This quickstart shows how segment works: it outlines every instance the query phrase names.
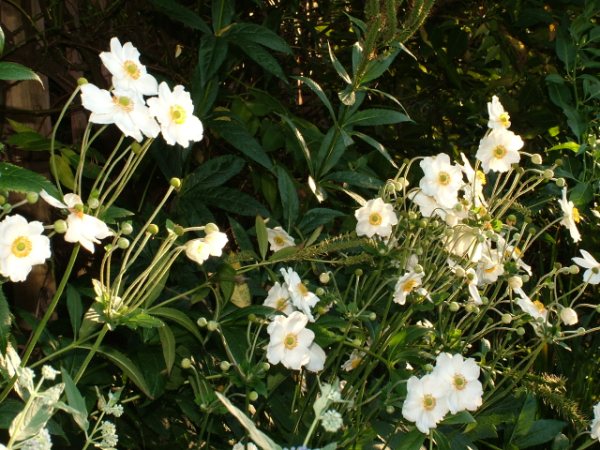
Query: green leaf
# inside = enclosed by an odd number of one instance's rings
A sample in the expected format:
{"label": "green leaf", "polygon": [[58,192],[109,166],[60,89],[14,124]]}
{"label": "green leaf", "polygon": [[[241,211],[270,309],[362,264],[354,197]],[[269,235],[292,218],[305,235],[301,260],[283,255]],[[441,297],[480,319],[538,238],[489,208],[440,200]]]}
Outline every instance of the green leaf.
{"label": "green leaf", "polygon": [[563,149],[572,151],[576,153],[577,153],[580,147],[580,144],[571,141],[569,142],[561,143],[554,146],[546,150],[548,152],[556,150],[563,150]]}
{"label": "green leaf", "polygon": [[63,368],[61,369],[62,379],[65,385],[65,391],[67,398],[68,405],[74,410],[73,419],[82,431],[87,432],[89,427],[89,423],[87,419],[88,413],[85,400],[77,388],[76,385],[66,370]]}
{"label": "green leaf", "polygon": [[175,361],[176,351],[175,353],[176,343],[175,338],[173,333],[169,326],[165,324],[161,327],[158,328],[158,332],[161,343],[164,358],[168,374],[170,374]]}
{"label": "green leaf", "polygon": [[590,203],[593,199],[593,189],[590,183],[580,182],[569,192],[569,198],[576,206],[581,207]]}
{"label": "green leaf", "polygon": [[54,196],[60,197],[54,185],[43,176],[27,169],[8,163],[0,162],[0,190],[12,191],[25,193],[30,192],[34,192],[38,193],[43,190]]}
{"label": "green leaf", "polygon": [[233,293],[236,282],[236,271],[231,265],[227,264],[223,264],[219,269],[218,273],[218,277],[219,285],[224,301],[228,302]]}
{"label": "green leaf", "polygon": [[251,241],[246,231],[242,225],[231,217],[228,216],[229,223],[238,247],[242,251],[249,252],[254,255],[254,245]]}
{"label": "green leaf", "polygon": [[205,162],[184,179],[181,191],[181,195],[191,194],[195,190],[204,190],[220,186],[239,173],[243,168],[245,164],[244,160],[233,155],[225,155],[219,157],[211,158]]}
{"label": "green leaf", "polygon": [[219,133],[227,142],[247,156],[267,169],[273,171],[273,166],[271,160],[257,140],[245,129],[243,125],[236,121],[232,120],[217,120],[210,122],[210,127]]}
{"label": "green leaf", "polygon": [[525,436],[530,433],[529,432],[534,422],[537,409],[537,403],[534,396],[530,393],[526,394],[520,409],[511,438],[510,442],[514,444],[514,437]]}
{"label": "green leaf", "polygon": [[321,86],[310,78],[302,76],[295,76],[291,78],[293,78],[301,81],[309,87],[317,96],[328,110],[335,123],[336,117],[331,103],[330,101],[321,87]]}
{"label": "green leaf", "polygon": [[251,440],[258,446],[264,450],[281,450],[281,447],[274,442],[264,433],[256,428],[253,421],[246,416],[243,412],[236,407],[223,395],[215,391],[215,394],[220,401],[224,404],[227,409],[241,424],[248,432]]}
{"label": "green leaf", "polygon": [[398,168],[398,167],[390,155],[385,147],[379,142],[369,136],[359,132],[353,130],[352,135],[357,137],[362,140],[369,145],[374,148],[387,159],[394,168]]}
{"label": "green leaf", "polygon": [[573,43],[572,43],[568,34],[563,32],[558,32],[556,39],[556,53],[560,60],[564,63],[568,73],[572,69],[575,59],[576,53],[576,49]]}
{"label": "green leaf", "polygon": [[255,222],[255,227],[259,249],[259,252],[262,260],[265,259],[268,247],[268,235],[266,226],[264,221],[261,216],[257,215]]}
{"label": "green leaf", "polygon": [[[124,354],[112,348],[106,347],[101,347],[97,349],[98,354],[102,355],[119,368],[144,394],[150,398],[153,398],[148,385],[139,368]],[[81,345],[80,348],[92,350],[92,345]]]}
{"label": "green leaf", "polygon": [[229,212],[247,216],[252,216],[261,215],[267,217],[269,213],[264,206],[253,197],[247,194],[241,192],[235,189],[224,187],[219,187],[209,190],[203,192],[203,196],[201,200],[205,203],[222,209]]}
{"label": "green leaf", "polygon": [[389,53],[382,56],[374,60],[370,60],[363,75],[360,80],[360,84],[364,84],[374,80],[380,77],[389,67],[399,53],[401,49],[395,49]]}
{"label": "green leaf", "polygon": [[338,171],[327,175],[324,180],[340,182],[341,183],[345,183],[356,186],[369,189],[378,189],[382,187],[384,183],[382,180],[366,174],[354,171]]}
{"label": "green leaf", "polygon": [[198,327],[192,319],[184,312],[174,308],[164,307],[159,307],[157,308],[153,308],[149,310],[153,316],[157,316],[162,318],[173,322],[184,328],[200,341],[202,340],[202,336],[199,332]]}
{"label": "green leaf", "polygon": [[380,109],[375,108],[358,111],[347,119],[343,125],[345,128],[351,126],[367,126],[386,125],[412,121],[406,114],[390,109]]}
{"label": "green leaf", "polygon": [[326,208],[314,208],[304,213],[297,227],[304,233],[309,233],[321,225],[324,225],[329,223],[337,217],[341,217],[345,215],[343,212]]}
{"label": "green leaf", "polygon": [[203,19],[191,10],[185,7],[174,0],[150,0],[157,10],[166,15],[173,20],[178,21],[193,29],[199,30],[206,34],[212,34],[211,30]]}
{"label": "green leaf", "polygon": [[73,172],[69,163],[68,158],[63,155],[54,154],[51,157],[49,162],[51,170],[54,176],[59,180],[61,184],[68,188],[68,189],[73,190],[75,181]]}
{"label": "green leaf", "polygon": [[286,229],[291,229],[291,227],[297,218],[299,213],[299,201],[295,186],[293,181],[284,168],[277,166],[276,170],[278,181],[278,185],[281,202],[283,209],[283,215],[287,222]]}
{"label": "green leaf", "polygon": [[212,12],[212,23],[213,29],[216,34],[223,28],[230,24],[234,14],[234,2],[231,0],[213,0],[211,12]]}
{"label": "green leaf", "polygon": [[24,150],[35,151],[49,151],[51,144],[51,140],[45,137],[34,131],[27,131],[25,132],[20,132],[12,135],[8,137],[7,142],[12,145]]}
{"label": "green leaf", "polygon": [[524,449],[543,444],[552,440],[557,436],[566,425],[566,423],[558,420],[536,420],[533,424],[525,436],[520,436],[512,442],[520,449]]}
{"label": "green leaf", "polygon": [[442,424],[448,425],[461,424],[467,424],[476,423],[475,418],[467,411],[462,411],[450,416],[449,416],[442,421]]}
{"label": "green leaf", "polygon": [[6,349],[10,333],[13,316],[12,316],[7,300],[5,296],[1,284],[0,286],[0,354],[4,354]]}
{"label": "green leaf", "polygon": [[75,339],[77,338],[78,332],[80,328],[82,323],[83,313],[83,306],[80,295],[78,290],[69,283],[67,286],[66,298],[67,308],[71,324]]}
{"label": "green leaf", "polygon": [[295,255],[298,251],[298,248],[294,246],[295,247],[287,247],[280,250],[279,250],[271,255],[268,259],[268,261],[272,262],[277,261],[282,261],[290,258]]}
{"label": "green leaf", "polygon": [[329,41],[327,42],[329,55],[334,68],[338,74],[342,79],[344,81],[348,84],[352,84],[352,80],[351,78],[341,63],[340,63],[332,49]]}
{"label": "green leaf", "polygon": [[329,130],[321,142],[317,156],[318,173],[322,176],[331,170],[337,163],[343,155],[349,144],[345,143],[344,134],[349,137],[345,131],[341,130],[334,124]]}
{"label": "green leaf", "polygon": [[312,176],[313,172],[313,165],[311,156],[310,151],[302,134],[296,125],[292,121],[290,118],[284,115],[279,115],[287,124],[291,128],[298,143],[305,157],[309,170],[309,172]]}
{"label": "green leaf", "polygon": [[36,81],[43,85],[42,81],[36,73],[32,70],[18,63],[2,61],[0,64],[0,80],[15,81],[22,81],[31,80]]}
{"label": "green leaf", "polygon": [[228,45],[227,41],[220,37],[211,35],[206,35],[200,40],[200,44],[198,54],[198,63],[202,85],[205,86],[209,80],[215,77],[220,67],[226,59],[228,50]]}
{"label": "green leaf", "polygon": [[250,58],[268,72],[287,83],[287,79],[281,67],[275,58],[261,45],[248,41],[234,41],[233,43],[239,47]]}
{"label": "green leaf", "polygon": [[136,310],[134,314],[128,317],[124,320],[122,324],[130,328],[135,330],[139,327],[146,328],[156,328],[164,326],[164,322],[142,310]]}
{"label": "green leaf", "polygon": [[249,23],[233,23],[222,36],[226,37],[229,40],[238,40],[249,41],[286,54],[293,54],[291,49],[285,40],[269,29],[261,25]]}
{"label": "green leaf", "polygon": [[401,435],[397,441],[397,446],[395,446],[395,450],[420,450],[423,443],[425,439],[425,435],[418,430],[415,429],[410,432]]}

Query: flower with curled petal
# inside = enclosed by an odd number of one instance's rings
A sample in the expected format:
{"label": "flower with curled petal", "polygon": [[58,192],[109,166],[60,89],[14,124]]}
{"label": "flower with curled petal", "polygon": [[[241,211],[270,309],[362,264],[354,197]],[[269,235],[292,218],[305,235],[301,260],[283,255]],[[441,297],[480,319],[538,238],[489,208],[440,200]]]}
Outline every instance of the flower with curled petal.
{"label": "flower with curled petal", "polygon": [[585,250],[581,249],[580,251],[583,258],[579,257],[573,257],[572,260],[578,265],[583,268],[588,269],[583,273],[583,278],[584,282],[595,285],[600,283],[600,264],[590,253]]}

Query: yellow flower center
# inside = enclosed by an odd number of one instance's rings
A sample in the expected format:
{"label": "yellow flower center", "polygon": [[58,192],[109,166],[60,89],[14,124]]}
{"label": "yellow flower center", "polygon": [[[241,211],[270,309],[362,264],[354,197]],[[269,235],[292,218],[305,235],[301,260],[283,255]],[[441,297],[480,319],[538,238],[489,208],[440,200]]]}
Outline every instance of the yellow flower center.
{"label": "yellow flower center", "polygon": [[130,78],[137,80],[141,75],[140,69],[136,63],[130,60],[126,60],[123,64],[123,68]]}
{"label": "yellow flower center", "polygon": [[423,398],[422,403],[423,408],[428,411],[430,411],[434,409],[436,405],[436,401],[434,397],[430,394],[426,394]]}
{"label": "yellow flower center", "polygon": [[504,127],[508,128],[510,125],[510,117],[508,113],[504,112],[505,113],[501,113],[498,118],[500,122]]}
{"label": "yellow flower center", "polygon": [[541,301],[537,300],[536,300],[532,302],[536,308],[540,313],[544,313],[546,310],[545,306],[544,305]]}
{"label": "yellow flower center", "polygon": [[369,215],[369,223],[370,225],[375,226],[381,225],[382,221],[382,216],[378,212],[374,212]]}
{"label": "yellow flower center", "polygon": [[183,124],[186,120],[187,116],[187,114],[185,110],[182,106],[178,105],[175,105],[170,108],[170,114],[172,121],[179,125]]}
{"label": "yellow flower center", "polygon": [[504,158],[507,153],[507,149],[502,145],[497,145],[493,150],[493,156],[498,159],[500,159]]}
{"label": "yellow flower center", "polygon": [[483,171],[478,170],[476,173],[476,177],[479,182],[482,186],[486,184],[486,177]]}
{"label": "yellow flower center", "polygon": [[418,284],[418,281],[414,279],[410,279],[403,283],[402,288],[402,289],[404,293],[408,293],[412,291]]}
{"label": "yellow flower center", "polygon": [[309,294],[309,290],[306,287],[302,282],[301,282],[296,285],[296,287],[297,289],[303,297],[307,296]]}
{"label": "yellow flower center", "polygon": [[453,384],[454,388],[458,390],[464,390],[467,384],[466,378],[461,374],[455,374],[453,378]]}
{"label": "yellow flower center", "polygon": [[295,348],[298,344],[298,340],[296,335],[292,333],[290,333],[285,336],[283,342],[286,349],[291,350]]}
{"label": "yellow flower center", "polygon": [[278,311],[282,311],[286,308],[288,301],[286,298],[282,297],[276,300],[276,308]]}
{"label": "yellow flower center", "polygon": [[281,246],[285,244],[285,243],[284,239],[280,236],[279,235],[274,237],[274,242],[277,246]]}
{"label": "yellow flower center", "polygon": [[493,265],[493,266],[484,269],[484,272],[490,274],[488,273],[493,273],[496,269],[497,265]]}
{"label": "yellow flower center", "polygon": [[353,359],[352,358],[350,365],[352,369],[356,369],[360,364],[362,360],[362,358],[361,357],[357,357]]}
{"label": "yellow flower center", "polygon": [[119,107],[126,112],[131,112],[133,109],[133,104],[132,100],[128,97],[122,96],[118,97],[113,97],[113,102]]}
{"label": "yellow flower center", "polygon": [[580,213],[576,207],[573,207],[572,212],[572,216],[575,223],[579,223],[581,219]]}
{"label": "yellow flower center", "polygon": [[444,171],[438,173],[438,180],[439,184],[444,186],[449,184],[451,182],[451,178],[449,174],[446,172],[442,172]]}
{"label": "yellow flower center", "polygon": [[32,243],[28,237],[21,236],[16,239],[12,242],[11,250],[12,254],[19,258],[23,258],[28,256],[32,250]]}

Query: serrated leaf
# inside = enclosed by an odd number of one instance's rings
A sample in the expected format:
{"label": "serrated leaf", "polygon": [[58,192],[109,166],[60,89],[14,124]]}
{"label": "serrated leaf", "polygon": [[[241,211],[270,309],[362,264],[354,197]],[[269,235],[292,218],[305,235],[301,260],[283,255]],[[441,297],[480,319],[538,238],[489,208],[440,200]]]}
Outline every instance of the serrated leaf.
{"label": "serrated leaf", "polygon": [[2,61],[0,64],[0,80],[13,81],[28,81],[26,80],[36,81],[43,85],[42,81],[36,73],[32,70],[18,63]]}
{"label": "serrated leaf", "polygon": [[292,51],[286,41],[271,30],[261,25],[250,23],[233,23],[223,35],[229,39],[246,40],[286,54],[292,54]]}
{"label": "serrated leaf", "polygon": [[245,129],[243,125],[236,121],[218,120],[210,122],[210,127],[219,133],[227,142],[247,156],[267,169],[273,171],[273,166],[271,160],[257,140]]}
{"label": "serrated leaf", "polygon": [[157,316],[162,318],[173,322],[179,325],[185,329],[193,335],[200,341],[202,338],[194,321],[184,312],[177,309],[166,307],[160,307],[156,308],[152,308],[150,311],[153,316]]}
{"label": "serrated leaf", "polygon": [[277,60],[261,45],[247,41],[237,41],[232,42],[239,47],[250,58],[268,72],[285,82],[288,83],[284,72]]}
{"label": "serrated leaf", "polygon": [[265,259],[268,247],[268,235],[266,226],[264,221],[261,216],[257,215],[255,222],[255,227],[259,249],[259,252],[262,260]]}
{"label": "serrated leaf", "polygon": [[85,400],[77,388],[76,385],[66,370],[62,367],[61,371],[62,375],[62,380],[65,385],[65,391],[67,398],[68,405],[76,412],[72,415],[74,420],[82,431],[87,432],[89,427],[89,423],[87,419],[88,413]]}
{"label": "serrated leaf", "polygon": [[185,7],[174,0],[151,0],[151,2],[155,7],[158,10],[172,19],[180,22],[193,29],[199,30],[207,34],[212,34],[211,30],[203,19],[190,9]]}
{"label": "serrated leaf", "polygon": [[164,324],[164,325],[158,328],[158,332],[161,344],[166,367],[167,369],[167,373],[170,374],[175,361],[176,351],[175,353],[176,343],[174,335],[172,331],[168,325]]}
{"label": "serrated leaf", "polygon": [[53,196],[60,197],[54,185],[43,176],[27,169],[8,163],[0,162],[0,190],[19,192],[25,193],[30,192],[34,192],[38,193],[44,190]]}

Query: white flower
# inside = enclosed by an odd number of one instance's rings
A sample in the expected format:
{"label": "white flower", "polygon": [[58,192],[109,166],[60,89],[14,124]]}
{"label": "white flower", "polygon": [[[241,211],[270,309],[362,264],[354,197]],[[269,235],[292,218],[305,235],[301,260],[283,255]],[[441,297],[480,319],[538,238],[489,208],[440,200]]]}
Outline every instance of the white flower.
{"label": "white flower", "polygon": [[478,279],[476,271],[472,268],[466,269],[465,277],[467,284],[468,290],[473,301],[477,305],[483,304],[477,286],[479,280]]}
{"label": "white flower", "polygon": [[467,200],[468,200],[476,206],[487,205],[483,193],[483,187],[486,183],[486,178],[484,173],[479,170],[475,171],[466,157],[463,152],[461,154],[461,158],[463,162],[463,166],[460,166],[469,183],[462,187]]}
{"label": "white flower", "polygon": [[183,86],[178,85],[171,91],[165,82],[161,82],[158,88],[158,97],[154,97],[147,100],[151,114],[155,116],[160,124],[163,137],[169,145],[179,144],[183,147],[187,147],[190,142],[200,141],[203,136],[203,126],[201,122],[197,117],[193,115],[194,107],[189,93],[184,90]]}
{"label": "white flower", "polygon": [[205,243],[208,245],[208,251],[211,256],[218,257],[222,255],[222,250],[228,241],[227,235],[224,233],[219,231],[218,227],[214,224],[210,223],[205,227],[206,235],[204,238]]}
{"label": "white flower", "polygon": [[368,201],[360,208],[355,211],[355,217],[357,220],[356,232],[358,236],[366,236],[370,238],[376,235],[383,237],[389,237],[392,232],[392,226],[397,224],[398,220],[392,205],[384,202],[382,198],[376,198]]}
{"label": "white flower", "polygon": [[112,422],[108,421],[103,421],[99,427],[101,435],[101,442],[97,446],[102,449],[107,449],[116,447],[118,441],[118,437],[116,433],[116,426]]}
{"label": "white flower", "polygon": [[52,367],[49,365],[44,365],[42,368],[41,373],[43,378],[51,381],[55,379],[56,377],[60,372],[56,370]]}
{"label": "white flower", "polygon": [[564,324],[568,326],[577,324],[578,322],[578,316],[576,312],[573,308],[568,307],[566,308],[562,308],[560,312],[560,318],[563,323]]}
{"label": "white flower", "polygon": [[416,273],[412,271],[406,273],[401,277],[397,280],[394,291],[393,301],[401,305],[405,304],[407,295],[411,293],[415,288],[419,287],[422,283],[423,273]]}
{"label": "white flower", "polygon": [[280,315],[275,317],[271,323],[267,326],[267,331],[270,336],[270,341],[267,347],[267,358],[270,364],[276,364],[281,363],[287,368],[295,370],[299,370],[310,361],[311,355],[309,348],[313,342],[314,338],[314,332],[305,328],[308,321],[308,316],[296,310],[287,317]]}
{"label": "white flower", "polygon": [[488,173],[491,170],[497,172],[506,172],[510,170],[511,165],[519,162],[520,158],[519,150],[523,147],[524,143],[521,137],[510,131],[505,129],[494,129],[481,139],[476,157],[481,163],[484,173]]}
{"label": "white flower", "polygon": [[232,450],[258,450],[258,448],[254,443],[250,442],[249,441],[246,445],[240,442],[237,442],[232,448]]}
{"label": "white flower", "polygon": [[445,239],[445,244],[446,250],[452,254],[466,258],[470,261],[476,263],[481,259],[483,251],[483,244],[480,238],[480,233],[478,229],[465,225],[458,225],[453,228],[453,234]]}
{"label": "white flower", "polygon": [[415,191],[409,195],[410,200],[414,202],[419,208],[420,212],[423,217],[431,217],[436,215],[445,220],[448,214],[448,210],[442,207],[436,200],[433,196],[427,195],[420,190],[419,191]]}
{"label": "white flower", "polygon": [[419,186],[425,194],[433,197],[443,208],[451,208],[455,206],[458,201],[458,192],[464,184],[460,167],[451,164],[450,157],[446,154],[441,153],[434,157],[426,157],[419,163],[425,175],[420,181]]}
{"label": "white flower", "polygon": [[600,440],[600,402],[593,407],[594,417],[591,423],[591,431],[590,429],[591,438]]}
{"label": "white flower", "polygon": [[78,195],[71,193],[64,195],[63,199],[64,203],[57,200],[44,191],[40,191],[40,196],[53,207],[69,209],[70,213],[66,220],[67,224],[67,230],[64,236],[65,241],[73,243],[79,242],[83,247],[94,254],[94,243],[98,244],[103,239],[113,234],[104,222],[97,218],[83,213],[83,203],[81,199]]}
{"label": "white flower", "polygon": [[538,300],[532,301],[525,293],[520,287],[514,290],[518,293],[519,297],[517,300],[517,304],[523,311],[529,315],[534,319],[538,321],[540,320],[545,323],[547,323],[548,310],[547,310],[542,302]]}
{"label": "white flower", "polygon": [[366,353],[357,349],[354,349],[351,353],[348,360],[343,363],[341,367],[344,371],[348,372],[357,368],[360,365]]}
{"label": "white flower", "polygon": [[402,413],[405,419],[416,423],[416,426],[422,433],[427,434],[431,428],[436,428],[438,423],[441,421],[449,410],[446,398],[448,391],[446,383],[441,382],[437,377],[432,374],[428,374],[420,379],[413,375],[407,382],[407,396],[402,408]]}
{"label": "white flower", "polygon": [[492,249],[488,246],[485,246],[482,253],[481,258],[478,262],[476,269],[480,284],[490,284],[496,282],[500,276],[504,273],[504,267],[502,259],[502,254],[496,249]]}
{"label": "white flower", "polygon": [[492,102],[488,102],[487,106],[489,118],[488,123],[488,127],[492,129],[505,129],[509,128],[511,124],[509,115],[504,109],[497,96],[494,95],[492,98]]}
{"label": "white flower", "polygon": [[141,98],[137,97],[134,92],[122,90],[116,90],[109,92],[89,83],[81,86],[81,97],[83,106],[92,113],[89,118],[90,123],[105,124],[115,124],[122,132],[126,136],[132,137],[139,142],[143,139],[143,135],[154,138],[159,134],[160,128]]}
{"label": "white flower", "polygon": [[584,258],[577,257],[573,257],[572,260],[578,265],[583,268],[587,269],[583,275],[583,281],[594,285],[600,283],[600,265],[590,253],[585,250],[579,250]]}
{"label": "white flower", "polygon": [[42,234],[44,230],[43,224],[38,221],[29,222],[23,217],[19,215],[12,215],[5,218],[0,224],[0,274],[14,282],[18,282],[25,281],[32,268],[33,265],[42,264],[45,260],[51,256],[50,243],[48,237]]}
{"label": "white flower", "polygon": [[134,91],[140,96],[155,95],[158,89],[156,80],[152,75],[148,74],[145,66],[139,62],[140,53],[129,41],[122,46],[118,38],[113,37],[110,42],[111,52],[100,52],[100,57],[103,63],[112,75],[112,81],[114,89],[122,89]]}
{"label": "white flower", "polygon": [[581,239],[581,235],[577,228],[577,224],[580,220],[580,215],[578,209],[575,207],[573,202],[567,199],[567,190],[565,186],[562,191],[562,199],[558,200],[563,213],[563,217],[560,223],[566,227],[569,231],[572,238],[574,242],[579,242]]}
{"label": "white flower", "polygon": [[205,242],[204,238],[198,238],[186,242],[185,247],[185,252],[187,257],[198,264],[202,264],[209,259],[210,255],[210,246]]}
{"label": "white flower", "polygon": [[272,229],[267,227],[268,242],[270,243],[270,250],[275,252],[284,248],[294,246],[295,244],[294,238],[290,236],[287,232],[280,227],[276,227]]}
{"label": "white flower", "polygon": [[343,425],[343,419],[341,414],[335,410],[331,409],[324,412],[321,416],[321,424],[325,430],[325,431],[330,432],[337,432]]}
{"label": "white flower", "polygon": [[314,343],[309,347],[309,360],[305,367],[308,371],[317,372],[323,370],[326,357],[325,351],[318,344]]}
{"label": "white flower", "polygon": [[306,286],[302,282],[298,274],[290,268],[286,269],[282,268],[281,271],[291,298],[293,306],[304,313],[308,317],[311,322],[314,322],[314,318],[311,312],[311,308],[320,300],[314,293],[310,292]]}
{"label": "white flower", "polygon": [[267,306],[271,307],[287,315],[291,314],[295,310],[291,302],[289,291],[286,285],[282,285],[278,282],[275,282],[273,286],[269,290],[266,298],[263,304]]}
{"label": "white flower", "polygon": [[463,356],[459,354],[452,355],[448,353],[440,353],[436,359],[436,364],[432,374],[449,386],[446,398],[449,410],[453,414],[465,410],[474,411],[482,404],[483,388],[479,379],[480,369],[473,358],[463,359]]}

